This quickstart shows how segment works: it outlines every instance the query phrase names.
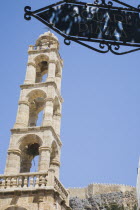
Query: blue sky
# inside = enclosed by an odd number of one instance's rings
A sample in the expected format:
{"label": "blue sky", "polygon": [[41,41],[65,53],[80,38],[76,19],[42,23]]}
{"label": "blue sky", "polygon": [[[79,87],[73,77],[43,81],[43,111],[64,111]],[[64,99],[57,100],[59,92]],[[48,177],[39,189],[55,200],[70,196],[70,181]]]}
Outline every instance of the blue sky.
{"label": "blue sky", "polygon": [[[137,168],[140,151],[140,71],[139,63],[140,59],[140,52],[122,56],[116,56],[110,53],[102,55],[74,43],[69,46],[64,45],[62,37],[58,36],[60,43],[60,53],[64,61],[62,88],[62,95],[64,99],[62,118],[61,135],[61,140],[63,143],[61,159],[61,181],[67,187],[76,187],[85,186],[93,182],[104,183],[110,183],[136,185]],[[31,5],[33,10],[50,4],[53,1],[35,0],[23,0],[19,1],[15,0],[10,1],[6,0],[1,2],[2,9],[0,15],[1,27],[0,40],[1,38],[0,81],[0,94],[1,98],[0,103],[0,173],[3,173],[10,136],[10,130],[13,126],[15,122],[18,102],[20,91],[19,85],[23,84],[26,69],[28,45],[33,44],[40,34],[46,32],[45,25],[34,19],[28,22],[23,19],[23,13],[24,6]],[[137,5],[140,1],[129,0],[130,3]]]}

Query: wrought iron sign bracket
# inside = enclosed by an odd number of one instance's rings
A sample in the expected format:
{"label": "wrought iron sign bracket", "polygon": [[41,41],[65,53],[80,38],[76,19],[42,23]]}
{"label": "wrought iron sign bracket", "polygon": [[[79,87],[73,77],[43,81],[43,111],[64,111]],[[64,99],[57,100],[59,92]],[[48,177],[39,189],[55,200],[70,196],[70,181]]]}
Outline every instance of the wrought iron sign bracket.
{"label": "wrought iron sign bracket", "polygon": [[[70,45],[72,40],[73,41],[90,49],[100,53],[106,53],[110,52],[116,55],[122,55],[138,51],[140,50],[140,15],[140,5],[136,8],[119,0],[114,0],[110,1],[106,0],[94,0],[94,4],[88,4],[85,2],[81,2],[74,0],[64,0],[45,7],[31,12],[31,6],[26,6],[24,9],[25,13],[24,18],[29,21],[33,17],[34,17],[47,26],[63,37],[64,37],[64,42],[66,45]],[[93,45],[86,44],[90,42],[91,43],[99,43],[98,48],[91,46]],[[113,5],[113,2],[117,3],[124,7],[117,7]],[[121,46],[126,46],[125,51],[121,52]],[[126,47],[131,47],[131,49],[126,49]],[[113,29],[114,25],[116,27]],[[133,23],[136,22],[136,24]]]}
{"label": "wrought iron sign bracket", "polygon": [[[119,0],[111,0],[106,3],[106,0],[99,0],[95,0],[94,3],[97,4],[107,5],[110,6],[108,5],[113,6],[113,2],[114,2],[126,7],[127,8],[129,8],[133,10],[138,11],[140,7],[140,5],[138,5],[138,8],[134,7],[133,6],[123,2]],[[72,0],[68,0],[70,1]],[[101,3],[99,2],[101,1]]]}

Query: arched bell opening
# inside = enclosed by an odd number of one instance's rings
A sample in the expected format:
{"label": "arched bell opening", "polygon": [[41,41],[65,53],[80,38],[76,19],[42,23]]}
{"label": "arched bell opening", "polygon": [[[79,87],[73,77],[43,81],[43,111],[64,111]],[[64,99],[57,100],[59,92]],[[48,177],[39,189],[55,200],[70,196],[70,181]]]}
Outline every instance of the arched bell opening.
{"label": "arched bell opening", "polygon": [[33,100],[30,104],[29,113],[29,119],[28,126],[30,127],[37,126],[41,126],[43,118],[43,111],[45,106],[45,102],[44,98],[40,97],[37,97],[37,98]]}
{"label": "arched bell opening", "polygon": [[37,56],[35,59],[36,67],[36,76],[35,83],[37,83],[46,82],[48,73],[48,57],[43,55],[39,55],[41,56]]}
{"label": "arched bell opening", "polygon": [[[36,163],[35,160],[37,160],[40,159],[35,157],[39,156],[39,147],[40,147],[42,143],[41,144],[41,139],[37,136],[33,134],[30,134],[23,138],[20,146],[21,154],[20,171],[20,173],[35,172],[38,170],[38,160]],[[32,165],[35,164],[36,164],[36,166]]]}
{"label": "arched bell opening", "polygon": [[46,93],[44,91],[40,90],[34,90],[36,91],[32,91],[28,96],[29,106],[29,117],[28,126],[30,127],[37,126],[41,126],[43,119],[43,112],[45,105],[46,101],[45,103]]}
{"label": "arched bell opening", "polygon": [[22,153],[21,154],[21,164],[20,173],[31,172],[36,172],[38,168],[38,166],[37,168],[38,162],[35,160],[38,160],[38,158],[36,159],[37,156],[39,156],[39,144],[37,143],[30,143],[32,144],[27,144],[23,149]]}

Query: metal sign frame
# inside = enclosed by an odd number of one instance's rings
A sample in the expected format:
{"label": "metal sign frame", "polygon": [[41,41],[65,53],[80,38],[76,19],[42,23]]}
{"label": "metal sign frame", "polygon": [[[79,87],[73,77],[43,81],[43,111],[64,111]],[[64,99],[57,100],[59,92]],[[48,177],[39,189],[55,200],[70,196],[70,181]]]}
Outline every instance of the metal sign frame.
{"label": "metal sign frame", "polygon": [[[130,5],[125,3],[118,0],[114,0],[110,1],[106,0],[94,0],[94,2],[93,4],[89,4],[84,2],[80,2],[75,0],[63,0],[61,1],[50,5],[34,11],[31,11],[31,7],[30,6],[26,6],[24,9],[25,12],[24,17],[27,21],[31,20],[31,16],[34,17],[47,26],[63,37],[64,37],[64,42],[66,45],[70,45],[71,41],[73,41],[90,49],[100,53],[106,53],[111,52],[116,55],[122,55],[127,54],[133,52],[139,51],[140,49],[140,44],[134,43],[120,42],[122,41],[104,40],[91,38],[75,37],[68,35],[64,33],[55,27],[53,24],[49,23],[37,15],[42,12],[57,6],[68,3],[70,4],[77,5],[81,5],[85,7],[90,6],[98,7],[103,8],[112,9],[116,9],[120,11],[122,11],[135,12],[140,13],[140,5],[136,8]],[[134,48],[123,52],[120,52],[121,45],[122,46],[129,46]],[[97,48],[94,47],[89,45],[90,44],[85,43],[85,41],[89,43],[90,42],[94,42],[99,43],[99,47]],[[119,7],[113,6],[113,2],[118,3],[118,4],[123,6],[124,7]]]}

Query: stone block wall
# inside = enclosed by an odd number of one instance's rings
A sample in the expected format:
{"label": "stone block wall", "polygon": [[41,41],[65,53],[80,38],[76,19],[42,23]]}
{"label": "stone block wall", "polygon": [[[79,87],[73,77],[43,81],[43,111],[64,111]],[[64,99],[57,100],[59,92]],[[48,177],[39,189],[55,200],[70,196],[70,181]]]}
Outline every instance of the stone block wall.
{"label": "stone block wall", "polygon": [[101,184],[91,184],[87,186],[89,187],[81,188],[74,188],[69,189],[70,195],[70,205],[73,210],[122,210],[137,210],[137,206],[136,191],[135,187],[128,186],[122,185]]}

